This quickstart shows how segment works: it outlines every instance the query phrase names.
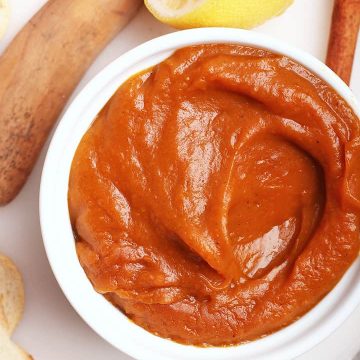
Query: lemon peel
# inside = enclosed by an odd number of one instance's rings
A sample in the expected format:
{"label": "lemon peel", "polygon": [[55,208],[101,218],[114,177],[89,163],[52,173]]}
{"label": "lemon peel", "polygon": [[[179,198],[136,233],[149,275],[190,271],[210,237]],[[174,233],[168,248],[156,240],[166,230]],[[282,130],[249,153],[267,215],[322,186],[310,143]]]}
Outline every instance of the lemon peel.
{"label": "lemon peel", "polygon": [[272,17],[279,15],[289,7],[294,0],[195,0],[145,0],[145,4],[149,10],[156,18],[162,22],[177,28],[212,27],[216,26],[225,27],[251,28],[261,24]]}

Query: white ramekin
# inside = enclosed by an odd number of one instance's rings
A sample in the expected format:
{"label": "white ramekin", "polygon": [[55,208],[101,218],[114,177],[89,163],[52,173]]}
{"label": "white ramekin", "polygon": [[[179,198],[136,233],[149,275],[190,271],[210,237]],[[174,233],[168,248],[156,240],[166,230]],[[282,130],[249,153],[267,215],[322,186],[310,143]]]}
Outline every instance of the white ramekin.
{"label": "white ramekin", "polygon": [[221,348],[202,348],[182,345],[153,335],[133,323],[102,296],[95,292],[80,265],[75,251],[73,235],[69,219],[67,197],[69,172],[74,153],[82,137],[97,114],[120,85],[134,73],[158,63],[167,57],[176,49],[189,45],[207,43],[232,43],[248,45],[271,50],[276,53],[284,54],[302,64],[323,79],[341,95],[359,116],[360,106],[349,88],[327,67],[317,59],[305,53],[259,33],[235,29],[215,28],[204,28],[177,32],[154,39],[141,45],[121,56],[105,68],[93,79],[86,86],[69,107],[58,126],[49,148],[42,175],[40,195],[40,216],[43,239],[49,261],[58,283],[74,308],[89,325],[101,336],[117,348],[137,359],[225,360],[230,359],[292,359],[313,347],[335,330],[350,314],[360,302],[360,261],[356,261],[333,291],[320,302],[317,306],[295,323],[265,338],[240,346]]}

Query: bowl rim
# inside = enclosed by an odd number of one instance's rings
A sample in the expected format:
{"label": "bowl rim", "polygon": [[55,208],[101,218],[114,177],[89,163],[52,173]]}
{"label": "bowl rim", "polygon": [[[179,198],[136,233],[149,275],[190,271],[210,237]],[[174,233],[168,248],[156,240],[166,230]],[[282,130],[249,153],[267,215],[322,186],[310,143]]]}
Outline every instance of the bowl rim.
{"label": "bowl rim", "polygon": [[300,319],[287,327],[261,339],[240,346],[202,348],[179,344],[169,340],[157,337],[131,322],[102,296],[95,292],[80,265],[76,255],[67,206],[67,184],[71,161],[79,141],[101,108],[121,84],[131,75],[161,61],[176,49],[190,45],[210,43],[232,43],[252,46],[269,50],[289,57],[303,65],[330,85],[349,105],[359,118],[360,114],[360,106],[355,96],[344,82],[322,62],[309,54],[263,34],[252,31],[228,28],[200,28],[180,31],[164,35],[146,42],[123,54],[108,65],[91,80],[86,85],[70,104],[58,125],[51,141],[44,164],[41,179],[39,208],[42,237],[49,262],[56,279],[69,302],[88,325],[103,338],[120,350],[137,359],[196,359],[200,360],[237,359],[288,359],[296,357],[311,349],[332,333],[352,312],[360,303],[360,259],[355,262],[335,288],[317,305]]}

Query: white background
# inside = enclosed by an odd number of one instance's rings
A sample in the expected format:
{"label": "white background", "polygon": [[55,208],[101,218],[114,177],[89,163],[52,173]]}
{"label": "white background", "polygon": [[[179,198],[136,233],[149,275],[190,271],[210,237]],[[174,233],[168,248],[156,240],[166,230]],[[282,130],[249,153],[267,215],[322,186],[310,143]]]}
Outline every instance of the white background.
{"label": "white background", "polygon": [[[24,317],[13,338],[31,353],[36,360],[96,360],[100,359],[113,360],[129,360],[130,358],[112,347],[94,333],[73,310],[62,293],[54,278],[45,255],[40,232],[38,212],[38,196],[41,170],[46,150],[44,149],[28,182],[18,197],[9,205],[0,209],[0,250],[14,259],[24,276],[26,291],[26,307]],[[309,52],[321,60],[325,59],[333,0],[295,0],[294,4],[284,15],[268,22],[255,30],[275,37]],[[149,39],[174,30],[159,23],[143,8],[132,22],[104,51],[90,69],[78,87],[75,94],[104,66],[127,50]],[[298,359],[305,360],[350,360],[360,347],[359,327],[360,323],[360,307],[332,336],[312,350]],[[44,4],[46,0],[8,0],[12,9],[9,30],[0,42],[0,54],[6,46],[29,18]],[[356,95],[360,99],[360,41],[358,41],[358,48],[351,86]],[[126,334],[122,335],[126,342]]]}

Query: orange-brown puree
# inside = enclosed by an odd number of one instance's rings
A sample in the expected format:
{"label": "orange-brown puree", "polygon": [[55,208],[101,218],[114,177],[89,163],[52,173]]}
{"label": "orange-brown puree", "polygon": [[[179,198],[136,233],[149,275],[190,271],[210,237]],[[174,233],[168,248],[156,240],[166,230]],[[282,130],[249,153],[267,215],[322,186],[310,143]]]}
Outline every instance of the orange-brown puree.
{"label": "orange-brown puree", "polygon": [[290,59],[261,50],[235,45],[207,45],[184,48],[153,68],[131,78],[118,89],[82,139],[73,161],[69,186],[69,206],[80,262],[97,291],[104,294],[138,324],[152,332],[184,343],[218,345],[235,344],[270,333],[292,322],[309,310],[332,289],[359,253],[360,145],[359,120],[344,101],[326,84],[303,67]]}

